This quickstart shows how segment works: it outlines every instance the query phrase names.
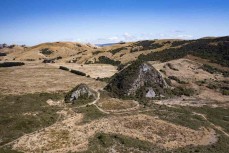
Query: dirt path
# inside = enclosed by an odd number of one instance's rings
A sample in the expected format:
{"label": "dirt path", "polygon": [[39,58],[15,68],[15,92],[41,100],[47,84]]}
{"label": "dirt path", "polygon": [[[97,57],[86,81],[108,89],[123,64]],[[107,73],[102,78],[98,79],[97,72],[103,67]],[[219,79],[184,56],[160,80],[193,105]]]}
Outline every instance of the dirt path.
{"label": "dirt path", "polygon": [[208,120],[206,116],[204,114],[193,112],[193,114],[201,116],[203,119],[204,117],[204,121],[205,120],[212,126],[216,129],[222,132],[225,136],[229,137],[229,134],[222,129],[222,127],[216,125]]}
{"label": "dirt path", "polygon": [[95,105],[100,99],[100,92],[99,91],[95,91],[97,92],[97,97],[93,102],[83,105],[75,107],[72,108],[80,108],[85,107],[89,105],[90,106],[91,105]]}

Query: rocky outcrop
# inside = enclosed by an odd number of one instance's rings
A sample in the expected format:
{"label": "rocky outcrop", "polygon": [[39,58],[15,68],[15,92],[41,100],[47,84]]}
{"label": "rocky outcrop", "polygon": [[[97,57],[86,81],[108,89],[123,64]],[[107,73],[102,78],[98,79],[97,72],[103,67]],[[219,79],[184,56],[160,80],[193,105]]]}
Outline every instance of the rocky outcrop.
{"label": "rocky outcrop", "polygon": [[125,96],[140,98],[147,98],[164,97],[166,93],[165,89],[168,87],[168,86],[165,81],[162,77],[161,75],[154,67],[147,63],[137,62],[136,62],[131,65],[122,70],[122,71],[115,75],[111,82],[104,89],[120,97],[127,97]]}
{"label": "rocky outcrop", "polygon": [[96,99],[96,92],[88,87],[86,84],[80,84],[78,85],[69,92],[65,97],[65,102],[68,103],[75,103],[79,100],[92,100]]}

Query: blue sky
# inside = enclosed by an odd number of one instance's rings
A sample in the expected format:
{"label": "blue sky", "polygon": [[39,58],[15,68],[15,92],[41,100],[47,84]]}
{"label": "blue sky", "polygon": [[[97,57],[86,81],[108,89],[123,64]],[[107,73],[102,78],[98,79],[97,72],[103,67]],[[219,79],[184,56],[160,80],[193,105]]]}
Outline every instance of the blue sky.
{"label": "blue sky", "polygon": [[193,39],[208,36],[222,36],[229,35],[229,0],[0,0],[0,20],[0,43],[33,45],[44,42],[63,41],[72,41],[98,43],[106,43],[122,41],[131,41],[149,39],[178,38],[183,39]]}

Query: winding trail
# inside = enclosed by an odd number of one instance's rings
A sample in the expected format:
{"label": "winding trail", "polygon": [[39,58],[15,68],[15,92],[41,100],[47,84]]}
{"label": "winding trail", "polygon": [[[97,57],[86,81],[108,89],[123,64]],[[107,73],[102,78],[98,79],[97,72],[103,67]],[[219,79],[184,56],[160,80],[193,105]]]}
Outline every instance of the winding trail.
{"label": "winding trail", "polygon": [[195,112],[193,112],[193,114],[201,116],[203,119],[204,117],[204,121],[205,120],[212,126],[216,129],[222,132],[225,136],[229,137],[229,134],[222,129],[222,127],[216,125],[208,120],[206,116],[203,114]]}

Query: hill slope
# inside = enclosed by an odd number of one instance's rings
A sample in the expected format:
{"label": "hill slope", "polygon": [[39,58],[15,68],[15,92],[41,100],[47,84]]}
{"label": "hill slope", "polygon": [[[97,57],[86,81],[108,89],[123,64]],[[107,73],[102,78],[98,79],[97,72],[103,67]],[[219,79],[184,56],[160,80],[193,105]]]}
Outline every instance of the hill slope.
{"label": "hill slope", "polygon": [[192,55],[203,58],[207,59],[213,62],[218,63],[224,66],[229,66],[229,37],[217,37],[213,38],[205,38],[194,40],[177,40],[173,39],[169,40],[148,40],[135,42],[131,42],[112,45],[113,46],[97,47],[91,45],[69,42],[62,42],[46,43],[31,47],[21,47],[15,46],[12,48],[6,48],[0,49],[0,53],[8,53],[3,59],[1,56],[1,60],[7,60],[30,61],[39,61],[41,62],[45,59],[55,59],[55,62],[64,63],[76,63],[80,64],[87,63],[85,64],[97,63],[117,65],[122,64],[128,63],[134,61],[138,59],[144,61],[161,61],[163,62],[175,59],[178,59],[188,55]]}

